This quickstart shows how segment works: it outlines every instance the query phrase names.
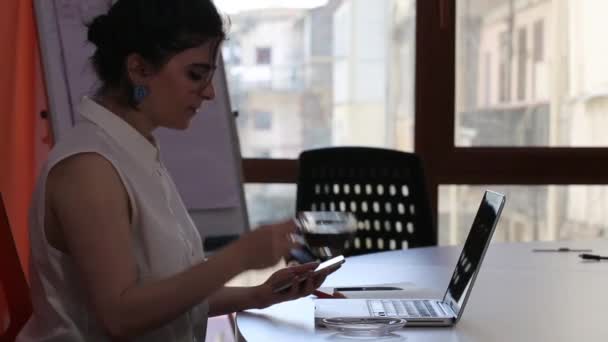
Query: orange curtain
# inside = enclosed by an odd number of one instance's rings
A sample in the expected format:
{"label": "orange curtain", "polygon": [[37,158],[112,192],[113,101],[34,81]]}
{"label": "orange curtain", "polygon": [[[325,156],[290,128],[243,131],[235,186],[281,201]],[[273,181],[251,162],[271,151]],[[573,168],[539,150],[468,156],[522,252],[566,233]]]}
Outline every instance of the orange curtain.
{"label": "orange curtain", "polygon": [[18,251],[25,271],[29,257],[29,247],[27,219],[30,202],[36,177],[49,149],[50,142],[48,122],[40,117],[40,113],[48,108],[44,89],[38,41],[32,0],[1,0],[0,5],[0,73],[0,112],[0,190],[3,194]]}

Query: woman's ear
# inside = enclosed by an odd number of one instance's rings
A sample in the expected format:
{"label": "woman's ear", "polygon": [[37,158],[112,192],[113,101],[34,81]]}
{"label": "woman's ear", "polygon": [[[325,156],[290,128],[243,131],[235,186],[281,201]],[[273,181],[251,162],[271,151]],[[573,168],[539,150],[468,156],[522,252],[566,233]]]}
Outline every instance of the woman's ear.
{"label": "woman's ear", "polygon": [[138,85],[147,85],[151,76],[153,75],[153,69],[151,65],[140,55],[136,53],[133,53],[127,56],[126,65],[127,73],[129,78],[133,84]]}

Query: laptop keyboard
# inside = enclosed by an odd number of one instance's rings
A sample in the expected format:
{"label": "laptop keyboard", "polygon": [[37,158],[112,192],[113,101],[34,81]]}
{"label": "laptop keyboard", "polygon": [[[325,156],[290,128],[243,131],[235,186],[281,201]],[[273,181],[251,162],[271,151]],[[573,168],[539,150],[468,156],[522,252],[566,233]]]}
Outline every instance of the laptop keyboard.
{"label": "laptop keyboard", "polygon": [[368,300],[368,304],[372,312],[373,316],[388,317],[398,316],[407,317],[419,317],[423,318],[428,317],[440,317],[429,300]]}

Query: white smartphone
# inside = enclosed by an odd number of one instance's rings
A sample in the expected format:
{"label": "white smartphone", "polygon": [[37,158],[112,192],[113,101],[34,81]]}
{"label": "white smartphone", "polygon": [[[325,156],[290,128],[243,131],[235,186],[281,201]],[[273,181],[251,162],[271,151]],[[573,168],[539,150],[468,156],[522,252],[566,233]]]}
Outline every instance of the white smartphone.
{"label": "white smartphone", "polygon": [[318,265],[313,272],[313,276],[314,275],[325,269],[335,267],[345,262],[345,259],[343,255],[340,255],[323,262]]}
{"label": "white smartphone", "polygon": [[[309,277],[313,277],[322,272],[323,270],[328,269],[336,268],[340,265],[345,262],[345,257],[341,255],[325,261],[321,263],[314,269],[312,273],[301,277],[302,278],[296,278],[296,282],[302,282],[309,278]],[[277,293],[286,290],[294,284],[290,282],[273,289],[273,293]]]}

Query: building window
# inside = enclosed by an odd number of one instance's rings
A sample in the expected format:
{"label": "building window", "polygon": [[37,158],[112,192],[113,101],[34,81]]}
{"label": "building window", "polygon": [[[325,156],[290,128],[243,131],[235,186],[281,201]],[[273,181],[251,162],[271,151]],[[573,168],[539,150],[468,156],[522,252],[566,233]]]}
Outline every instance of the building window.
{"label": "building window", "polygon": [[271,59],[271,48],[269,47],[260,47],[256,48],[256,64],[261,65],[267,65],[271,64],[272,60]]}
{"label": "building window", "polygon": [[536,21],[533,28],[534,32],[533,51],[533,59],[535,63],[542,62],[544,58],[544,24],[542,18],[541,20]]}
{"label": "building window", "polygon": [[236,66],[241,64],[242,59],[241,52],[241,45],[237,42],[228,41],[225,45],[223,51],[223,56],[225,63]]}
{"label": "building window", "polygon": [[500,53],[499,68],[499,102],[503,103],[510,101],[510,88],[511,84],[510,80],[511,76],[510,67],[510,58],[511,60],[510,51],[510,43],[510,34],[507,32],[502,32],[499,36],[499,49]]}
{"label": "building window", "polygon": [[491,76],[492,64],[491,55],[488,51],[485,54],[485,79],[484,86],[485,90],[484,99],[484,103],[485,107],[489,107],[491,102],[491,89],[492,83]]}
{"label": "building window", "polygon": [[532,70],[532,97],[537,100],[537,79],[539,76],[539,66],[544,60],[545,49],[544,34],[544,23],[543,19],[539,19],[534,23],[533,30],[533,36],[532,57],[533,61]]}
{"label": "building window", "polygon": [[272,128],[272,115],[270,112],[262,111],[258,111],[253,114],[254,123],[254,129],[262,131],[269,130]]}
{"label": "building window", "polygon": [[519,100],[521,101],[525,100],[526,96],[526,89],[527,67],[527,32],[525,28],[521,28],[518,32],[518,91],[517,95]]}

